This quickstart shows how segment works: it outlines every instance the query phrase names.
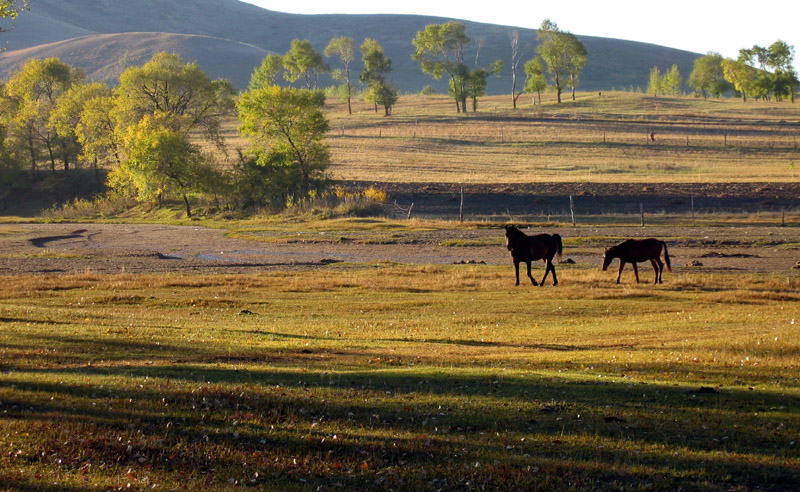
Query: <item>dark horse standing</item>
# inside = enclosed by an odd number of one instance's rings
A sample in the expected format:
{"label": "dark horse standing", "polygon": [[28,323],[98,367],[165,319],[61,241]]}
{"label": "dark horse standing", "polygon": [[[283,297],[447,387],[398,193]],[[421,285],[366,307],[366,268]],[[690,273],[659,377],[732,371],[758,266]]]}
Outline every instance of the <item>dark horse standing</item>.
{"label": "dark horse standing", "polygon": [[667,268],[671,273],[671,266],[666,243],[662,241],[652,238],[639,240],[629,239],[617,245],[605,250],[602,270],[606,271],[608,267],[614,258],[620,258],[620,264],[616,283],[620,283],[620,278],[623,268],[626,263],[632,263],[637,283],[639,283],[639,279],[637,265],[638,262],[650,261],[655,272],[655,284],[662,283],[662,274],[664,266],[660,258],[662,247],[664,252],[664,257]]}
{"label": "dark horse standing", "polygon": [[519,285],[519,262],[527,263],[527,273],[533,285],[538,285],[531,275],[531,261],[543,259],[546,265],[545,274],[541,282],[543,286],[549,272],[552,272],[554,286],[558,284],[556,273],[552,260],[555,255],[562,256],[562,240],[558,234],[541,234],[533,236],[528,236],[512,225],[507,225],[505,229],[506,245],[511,255],[514,264],[516,275],[516,285]]}

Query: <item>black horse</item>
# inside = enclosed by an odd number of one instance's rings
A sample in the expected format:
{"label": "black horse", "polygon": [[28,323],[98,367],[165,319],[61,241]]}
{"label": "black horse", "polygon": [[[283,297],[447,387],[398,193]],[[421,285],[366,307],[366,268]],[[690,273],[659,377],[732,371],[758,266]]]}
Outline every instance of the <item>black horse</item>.
{"label": "black horse", "polygon": [[662,248],[664,253],[664,259],[666,264],[667,270],[671,272],[671,265],[666,243],[660,240],[652,238],[637,240],[629,239],[617,245],[606,249],[604,254],[602,271],[606,271],[608,267],[615,258],[619,258],[620,262],[616,283],[619,284],[622,271],[626,263],[631,263],[635,274],[636,282],[639,283],[637,263],[639,262],[650,261],[655,273],[655,284],[662,283],[662,275],[664,268],[664,264],[660,259]]}
{"label": "black horse", "polygon": [[513,225],[507,225],[505,229],[506,245],[511,255],[514,264],[516,275],[516,285],[519,285],[519,262],[527,263],[527,273],[533,285],[538,285],[531,275],[531,261],[543,259],[546,265],[545,274],[541,282],[543,286],[549,272],[552,272],[554,287],[558,284],[555,268],[552,261],[555,255],[562,256],[562,240],[560,235],[541,234],[533,236],[528,236]]}

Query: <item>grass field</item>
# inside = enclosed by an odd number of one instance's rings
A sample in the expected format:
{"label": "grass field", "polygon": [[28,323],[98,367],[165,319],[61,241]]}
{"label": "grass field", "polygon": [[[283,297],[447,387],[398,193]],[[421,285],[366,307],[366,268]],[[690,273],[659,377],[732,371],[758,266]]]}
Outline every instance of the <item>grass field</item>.
{"label": "grass field", "polygon": [[607,273],[563,266],[559,287],[515,287],[508,266],[342,265],[319,271],[232,276],[99,275],[6,277],[0,290],[0,490],[228,489],[258,487],[271,490],[796,490],[800,485],[799,434],[800,430],[800,285],[796,276],[731,274],[665,274],[665,285],[615,285]]}
{"label": "grass field", "polygon": [[[599,272],[596,264],[559,265],[559,287],[514,286],[510,264],[450,264],[340,263],[238,274],[75,273],[3,276],[0,285],[0,491],[215,490],[360,490],[800,491],[800,278],[792,269],[797,248],[780,233],[750,237],[755,225],[797,224],[796,210],[785,214],[700,214],[694,230],[695,216],[648,216],[648,234],[666,234],[680,246],[701,231],[726,229],[723,235],[696,238],[713,249],[730,244],[769,246],[751,261],[765,261],[779,249],[781,265],[764,274],[736,267],[665,272],[663,285],[631,284],[630,270],[616,286],[614,272]],[[358,102],[355,115],[346,115],[342,104],[328,105],[333,178],[379,183],[533,183],[537,182],[664,183],[797,182],[799,110],[797,104],[662,98],[604,91],[558,105],[550,100],[512,112],[507,96],[481,98],[480,112],[456,115],[448,98],[404,96],[389,119]],[[147,220],[226,228],[231,235],[284,245],[305,240],[349,244],[401,242],[408,231],[458,230],[438,247],[501,247],[501,236],[459,237],[471,227],[498,228],[496,223],[467,224],[366,218],[323,219],[301,213],[232,222],[219,218],[185,221],[181,211],[150,211]],[[573,254],[595,254],[619,239],[603,228],[617,219],[599,217],[566,241]],[[45,263],[84,259],[53,249],[6,260]],[[230,121],[225,128],[229,150],[246,147]],[[537,225],[552,228],[549,217]]]}

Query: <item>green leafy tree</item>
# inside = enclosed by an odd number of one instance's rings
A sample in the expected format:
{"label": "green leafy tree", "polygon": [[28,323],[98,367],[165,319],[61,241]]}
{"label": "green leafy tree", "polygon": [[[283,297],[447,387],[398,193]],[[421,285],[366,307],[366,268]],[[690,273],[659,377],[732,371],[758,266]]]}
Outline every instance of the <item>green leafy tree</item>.
{"label": "green leafy tree", "polygon": [[794,59],[794,47],[781,40],[779,40],[768,47],[768,57],[767,64],[768,68],[772,70],[772,90],[777,100],[781,100],[788,97],[793,103],[797,86],[800,84],[797,74],[793,67]]}
{"label": "green leafy tree", "polygon": [[650,95],[657,96],[663,93],[664,79],[658,67],[652,67],[650,71],[649,80],[647,91]]}
{"label": "green leafy tree", "polygon": [[238,103],[241,133],[251,141],[251,149],[257,165],[264,166],[281,186],[284,194],[305,194],[324,185],[326,171],[330,162],[328,147],[324,142],[329,124],[323,113],[324,96],[316,91],[271,86],[243,93]]}
{"label": "green leafy tree", "polygon": [[723,60],[722,65],[725,79],[731,83],[737,91],[741,94],[743,101],[747,101],[747,97],[753,92],[758,73],[755,69],[746,63],[746,59],[739,58],[738,60],[728,59]]}
{"label": "green leafy tree", "polygon": [[107,161],[117,166],[122,165],[122,155],[124,148],[121,132],[117,131],[117,120],[115,116],[115,109],[116,103],[109,89],[105,93],[95,93],[86,100],[80,113],[80,118],[75,128],[75,133],[81,146],[83,159],[92,162],[97,167],[99,162]]}
{"label": "green leafy tree", "polygon": [[683,80],[677,65],[674,63],[670,70],[664,75],[663,84],[664,91],[669,95],[676,96],[680,95],[682,91]]}
{"label": "green leafy tree", "polygon": [[385,113],[388,117],[391,111],[391,107],[396,103],[398,97],[397,92],[388,82],[387,78],[392,69],[392,60],[386,57],[383,48],[376,40],[366,37],[360,48],[361,50],[364,67],[359,76],[359,81],[368,86],[367,100],[374,103],[375,112],[377,112],[378,105],[388,102],[388,106],[384,105]]}
{"label": "green leafy tree", "polygon": [[566,70],[569,76],[567,83],[571,90],[573,102],[576,98],[576,89],[579,83],[581,74],[587,62],[588,55],[585,46],[580,42],[576,36],[568,33],[567,48]]}
{"label": "green leafy tree", "polygon": [[[65,164],[71,156],[77,161],[78,155],[84,154],[81,150],[81,142],[78,136],[78,129],[81,123],[81,115],[89,100],[94,98],[107,96],[110,92],[109,88],[104,84],[100,83],[84,84],[75,84],[58,98],[55,106],[51,112],[49,123],[56,133],[60,141],[64,154]],[[98,172],[96,159],[92,161],[96,176]]]}
{"label": "green leafy tree", "polygon": [[398,91],[390,84],[384,80],[372,82],[369,88],[366,99],[372,102],[377,106],[381,106],[384,108],[385,116],[390,116],[394,105],[398,101],[399,97]]}
{"label": "green leafy tree", "polygon": [[587,60],[587,54],[584,46],[573,34],[560,30],[556,24],[547,18],[539,28],[537,37],[539,41],[537,51],[547,65],[547,70],[551,76],[552,84],[556,89],[558,102],[562,103],[561,96],[564,86],[569,84],[573,89],[573,99],[574,97],[574,89],[577,85],[580,75]]}
{"label": "green leafy tree", "polygon": [[255,90],[267,85],[275,85],[278,81],[278,76],[283,68],[283,59],[280,55],[272,54],[268,54],[262,61],[261,65],[254,70],[248,85],[248,90]]}
{"label": "green leafy tree", "polygon": [[467,96],[471,99],[472,103],[473,112],[477,111],[477,103],[478,97],[483,97],[486,93],[486,89],[488,85],[488,78],[493,75],[499,76],[504,67],[504,63],[500,60],[496,60],[488,69],[481,68],[473,70],[468,76],[467,81]]}
{"label": "green leafy tree", "polygon": [[321,54],[314,50],[310,41],[296,39],[291,42],[291,46],[288,52],[283,56],[284,78],[291,83],[293,83],[300,79],[304,79],[307,89],[315,91],[318,87],[318,79],[321,74],[328,72],[331,68],[325,63]]}
{"label": "green leafy tree", "polygon": [[19,13],[24,10],[28,10],[27,4],[27,0],[2,0],[0,3],[0,18],[16,18]]}
{"label": "green leafy tree", "polygon": [[82,71],[63,62],[57,58],[49,58],[44,60],[34,59],[26,63],[19,71],[12,75],[6,87],[8,96],[16,102],[16,111],[11,121],[16,137],[27,142],[32,169],[36,169],[39,149],[44,149],[53,171],[56,167],[55,157],[59,150],[64,158],[64,168],[69,169],[68,153],[64,146],[68,144],[61,140],[50,122],[50,115],[56,105],[58,98],[67,91],[76,83],[81,83],[86,79]]}
{"label": "green leafy tree", "polygon": [[332,57],[338,57],[344,68],[335,70],[332,75],[334,79],[339,81],[346,87],[346,96],[348,108],[348,113],[352,114],[351,100],[352,94],[352,88],[350,67],[355,57],[356,46],[354,40],[348,37],[343,36],[331,39],[324,51],[325,56]]}
{"label": "green leafy tree", "polygon": [[466,111],[467,81],[470,72],[464,63],[464,48],[471,40],[466,34],[466,28],[461,22],[451,21],[444,24],[433,24],[426,26],[425,30],[418,31],[412,42],[415,50],[411,59],[420,63],[423,72],[431,75],[436,81],[446,73],[449,78],[450,94],[455,99],[457,112]]}
{"label": "green leafy tree", "polygon": [[171,117],[163,113],[152,115],[146,115],[135,125],[128,127],[125,142],[127,157],[122,165],[112,171],[112,183],[129,183],[135,190],[139,199],[150,201],[160,201],[163,194],[174,192],[182,197],[188,218],[192,216],[188,194],[199,189],[204,166],[204,158],[198,147],[190,142],[187,133],[175,129],[169,121]]}
{"label": "green leafy tree", "polygon": [[547,88],[547,83],[545,75],[545,69],[540,57],[537,56],[525,63],[524,69],[526,76],[524,87],[525,92],[532,94],[537,94],[540,105],[541,103],[541,92]]}
{"label": "green leafy tree", "polygon": [[115,115],[119,120],[119,129],[124,132],[130,125],[136,125],[144,116],[159,114],[159,118],[173,129],[185,133],[196,130],[201,131],[207,138],[221,147],[222,141],[219,133],[220,123],[234,111],[235,89],[229,81],[223,79],[211,80],[195,62],[184,63],[178,54],[157,53],[151,60],[140,67],[130,67],[121,74],[119,85],[115,91],[116,99]]}
{"label": "green leafy tree", "polygon": [[[27,4],[27,0],[2,0],[0,3],[0,18],[8,18],[15,19],[18,15],[20,13],[25,10],[29,10]],[[0,29],[0,33],[6,31],[6,29]]]}
{"label": "green leafy tree", "polygon": [[723,58],[719,53],[709,52],[709,53],[695,60],[693,68],[688,80],[688,85],[693,88],[696,94],[701,95],[705,98],[710,94],[717,98],[721,97],[724,92],[730,89],[730,84],[725,80],[722,65]]}

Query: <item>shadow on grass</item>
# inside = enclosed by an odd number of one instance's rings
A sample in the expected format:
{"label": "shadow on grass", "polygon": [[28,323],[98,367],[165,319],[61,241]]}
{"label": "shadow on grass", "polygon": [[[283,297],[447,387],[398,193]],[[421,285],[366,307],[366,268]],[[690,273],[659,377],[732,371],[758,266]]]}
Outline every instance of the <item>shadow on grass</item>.
{"label": "shadow on grass", "polygon": [[[326,479],[355,480],[363,486],[392,471],[394,479],[426,489],[444,479],[455,488],[466,488],[470,478],[498,488],[503,484],[583,483],[588,490],[607,484],[631,485],[656,480],[655,491],[682,487],[727,490],[735,485],[761,490],[789,490],[800,485],[796,454],[800,409],[798,398],[768,391],[737,389],[687,391],[685,386],[578,380],[534,372],[511,376],[434,368],[406,367],[340,372],[311,365],[238,368],[185,363],[162,366],[145,366],[18,369],[0,376],[0,411],[8,424],[36,433],[39,445],[58,455],[71,453],[70,439],[92,439],[89,455],[69,466],[77,467],[87,460],[110,460],[120,467],[142,467],[168,474],[180,469],[241,480],[241,462],[256,461],[275,479],[287,480],[301,476],[309,483],[324,484]],[[45,465],[49,457],[33,454],[15,458]],[[660,373],[663,367],[639,365],[640,372]],[[539,471],[530,475],[530,465]]]}

